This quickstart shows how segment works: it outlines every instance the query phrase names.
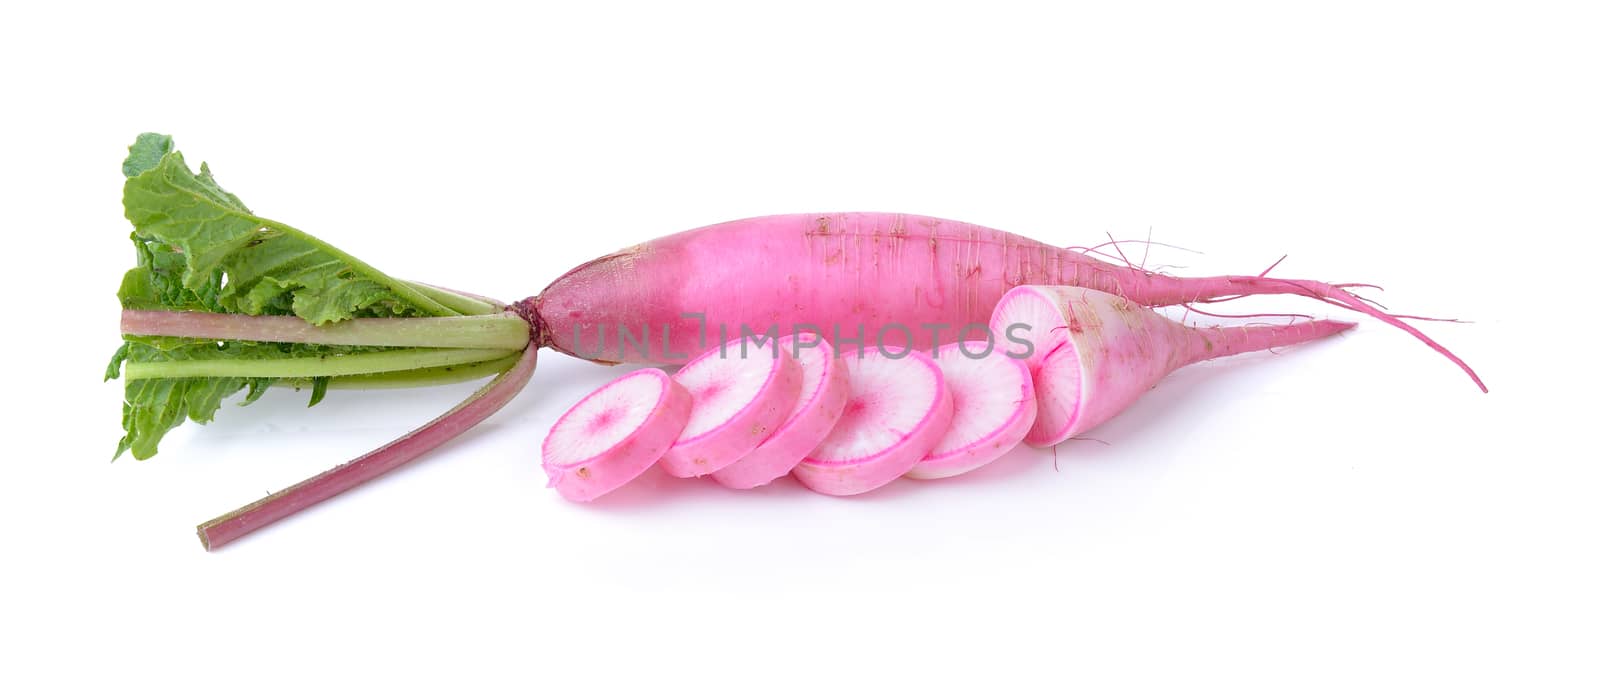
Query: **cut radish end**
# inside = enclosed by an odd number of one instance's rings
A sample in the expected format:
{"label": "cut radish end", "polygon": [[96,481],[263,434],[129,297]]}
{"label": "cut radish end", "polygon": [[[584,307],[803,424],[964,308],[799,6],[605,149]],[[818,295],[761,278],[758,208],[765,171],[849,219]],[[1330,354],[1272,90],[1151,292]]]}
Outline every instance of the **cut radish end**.
{"label": "cut radish end", "polygon": [[1190,328],[1123,297],[1081,287],[1057,286],[1019,286],[1006,293],[998,303],[989,323],[992,331],[1006,333],[1010,341],[1031,343],[1031,349],[1018,345],[1013,351],[1024,355],[1033,377],[1038,409],[1034,425],[1023,440],[1034,446],[1051,446],[1093,428],[1120,413],[1174,369],[1202,360],[1294,344],[1332,335],[1355,326],[1351,323],[1329,320],[1312,320],[1285,324]]}
{"label": "cut radish end", "polygon": [[1117,414],[1184,361],[1170,346],[1184,343],[1183,327],[1127,300],[1109,294],[1068,286],[1021,286],[1004,295],[992,315],[990,329],[1012,329],[1032,342],[1032,353],[1024,360],[1032,373],[1038,408],[1035,423],[1023,440],[1032,446],[1041,447],[1058,444]]}
{"label": "cut radish end", "polygon": [[798,464],[792,473],[808,488],[828,495],[854,495],[882,486],[906,473],[933,448],[950,425],[953,412],[952,400],[938,365],[926,355],[915,351],[894,359],[875,349],[845,353],[839,360],[846,368],[851,392],[840,420],[814,451]]}
{"label": "cut radish end", "polygon": [[642,369],[620,377],[583,398],[553,425],[543,444],[543,464],[551,486],[570,501],[588,501],[613,490],[642,474],[670,448],[690,418],[692,399],[688,392],[661,369]]}
{"label": "cut radish end", "polygon": [[693,407],[687,424],[678,439],[661,459],[660,464],[667,473],[679,477],[701,476],[729,466],[750,453],[781,426],[792,410],[800,394],[803,372],[794,359],[775,346],[775,339],[758,347],[753,339],[748,337],[728,342],[703,354],[682,367],[674,377],[693,397]]}
{"label": "cut radish end", "polygon": [[794,356],[802,372],[801,390],[796,405],[782,425],[752,452],[734,463],[712,473],[712,478],[726,486],[743,489],[764,485],[788,473],[820,444],[839,419],[849,395],[848,374],[835,355],[832,345],[819,336],[809,335],[814,339],[797,340],[797,334],[779,339],[779,348]]}
{"label": "cut radish end", "polygon": [[977,469],[1004,455],[1018,444],[1034,424],[1037,409],[1032,377],[1024,361],[1005,355],[991,341],[970,341],[948,344],[936,350],[936,359],[952,398],[953,412],[950,427],[931,451],[905,475],[912,478],[927,479],[950,477]]}

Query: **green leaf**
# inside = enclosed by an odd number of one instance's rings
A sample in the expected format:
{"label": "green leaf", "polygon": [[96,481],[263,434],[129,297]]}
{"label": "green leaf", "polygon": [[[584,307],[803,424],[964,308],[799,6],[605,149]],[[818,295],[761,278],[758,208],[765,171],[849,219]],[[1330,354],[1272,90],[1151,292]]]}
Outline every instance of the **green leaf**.
{"label": "green leaf", "polygon": [[241,406],[246,406],[258,400],[271,386],[273,379],[263,378],[252,378],[248,380],[248,390],[245,399],[238,404]]}
{"label": "green leaf", "polygon": [[[140,170],[126,181],[123,200],[126,218],[133,224],[140,265],[126,277],[120,295],[126,308],[149,307],[153,303],[172,309],[217,311],[250,314],[292,314],[319,325],[356,317],[441,316],[459,314],[406,284],[390,277],[327,244],[289,226],[253,215],[238,198],[220,187],[206,164],[194,174],[168,139],[159,142],[146,133],[132,148],[124,170]],[[166,152],[151,166],[151,155],[158,150]]]}
{"label": "green leaf", "polygon": [[[318,325],[359,317],[451,316],[460,314],[412,286],[390,277],[330,245],[289,226],[257,216],[238,197],[222,188],[206,163],[193,173],[169,136],[147,132],[136,139],[123,163],[125,215],[132,225],[137,265],[124,274],[118,295],[124,309],[190,311],[260,315],[294,315]],[[211,421],[225,399],[248,387],[242,405],[259,400],[275,378],[212,377],[126,380],[122,424],[125,432],[115,455],[130,453],[140,461],[155,455],[161,437],[186,420],[202,423]],[[292,357],[319,357],[373,351],[383,348],[144,337],[127,337],[106,369],[106,379],[118,378],[124,363],[203,359],[262,359]],[[313,384],[312,405],[320,401],[330,384],[325,378]]]}
{"label": "green leaf", "polygon": [[[123,417],[124,437],[119,445],[117,456],[129,451],[136,459],[143,460],[155,455],[160,438],[187,419],[199,423],[211,422],[225,399],[247,387],[249,391],[240,405],[248,405],[261,397],[274,380],[269,378],[212,377],[208,378],[163,378],[130,380],[125,383]],[[383,347],[229,341],[219,342],[184,338],[128,336],[107,370],[107,378],[118,378],[122,362],[157,362],[181,360],[263,360],[290,357],[321,358],[339,355],[391,350]],[[313,397],[320,402],[314,388]]]}
{"label": "green leaf", "polygon": [[325,397],[328,388],[330,377],[316,377],[313,381],[311,396],[307,406],[312,407],[318,404]]}
{"label": "green leaf", "polygon": [[139,135],[133,145],[129,146],[129,154],[122,166],[122,171],[125,177],[133,177],[153,167],[167,154],[172,151],[173,144],[171,136],[147,132]]}

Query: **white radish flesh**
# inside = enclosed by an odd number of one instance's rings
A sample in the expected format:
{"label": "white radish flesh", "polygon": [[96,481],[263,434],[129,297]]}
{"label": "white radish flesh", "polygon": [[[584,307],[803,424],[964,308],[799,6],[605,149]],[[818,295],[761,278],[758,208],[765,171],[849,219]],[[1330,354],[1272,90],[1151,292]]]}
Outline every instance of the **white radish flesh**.
{"label": "white radish flesh", "polygon": [[1025,361],[1007,355],[992,341],[970,341],[947,344],[937,350],[935,360],[941,369],[953,403],[953,415],[949,428],[935,447],[905,475],[912,478],[929,479],[949,477],[965,473],[986,465],[1014,448],[1033,427],[1037,409],[1032,378]]}
{"label": "white radish flesh", "polygon": [[712,473],[712,478],[724,486],[745,489],[764,485],[788,473],[802,460],[815,449],[839,420],[850,392],[847,372],[835,355],[832,345],[818,336],[798,341],[796,334],[779,339],[779,348],[794,356],[803,373],[800,393],[796,404],[783,424],[753,451],[733,464]]}
{"label": "white radish flesh", "polygon": [[618,378],[580,400],[553,425],[542,446],[543,464],[551,486],[570,501],[589,501],[619,487],[643,473],[670,448],[690,418],[692,400],[688,391],[659,369],[642,369]]}
{"label": "white radish flesh", "polygon": [[820,445],[794,468],[793,475],[811,490],[830,495],[853,495],[880,487],[906,473],[934,447],[949,426],[953,412],[952,401],[938,365],[926,355],[915,351],[894,359],[875,349],[844,353],[839,360],[847,369],[851,394],[840,419]]}
{"label": "white radish flesh", "polygon": [[692,477],[708,474],[732,464],[750,453],[781,426],[792,410],[800,394],[803,374],[799,365],[788,354],[774,348],[771,341],[759,347],[749,338],[731,341],[711,350],[685,365],[673,377],[691,394],[693,405],[689,420],[678,439],[659,461],[666,473],[679,477]]}

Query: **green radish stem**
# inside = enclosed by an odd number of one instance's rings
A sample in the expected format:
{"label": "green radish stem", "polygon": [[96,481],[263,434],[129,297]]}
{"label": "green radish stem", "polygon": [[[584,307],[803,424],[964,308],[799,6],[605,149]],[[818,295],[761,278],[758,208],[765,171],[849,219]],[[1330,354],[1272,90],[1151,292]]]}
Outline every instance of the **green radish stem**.
{"label": "green radish stem", "polygon": [[528,344],[528,324],[512,313],[447,317],[389,318],[358,318],[322,326],[315,326],[296,316],[253,316],[237,314],[173,311],[123,310],[120,330],[126,335],[183,337],[213,340],[237,340],[360,346],[500,349],[520,350]]}
{"label": "green radish stem", "polygon": [[343,355],[332,357],[290,357],[261,360],[187,360],[156,362],[129,362],[125,364],[124,377],[128,380],[160,378],[229,377],[260,378],[302,378],[344,376],[457,365],[500,359],[517,351],[507,349],[407,349],[403,350]]}
{"label": "green radish stem", "polygon": [[504,306],[485,297],[464,293],[414,281],[402,281],[419,293],[463,315],[485,315],[497,313],[504,310]]}
{"label": "green radish stem", "polygon": [[[515,364],[520,357],[518,353],[501,358],[459,365],[393,371],[359,375],[338,376],[327,379],[328,389],[346,389],[361,390],[394,389],[442,385],[469,381],[504,372]],[[311,388],[314,384],[314,379],[306,378],[275,379],[272,385],[297,388]]]}

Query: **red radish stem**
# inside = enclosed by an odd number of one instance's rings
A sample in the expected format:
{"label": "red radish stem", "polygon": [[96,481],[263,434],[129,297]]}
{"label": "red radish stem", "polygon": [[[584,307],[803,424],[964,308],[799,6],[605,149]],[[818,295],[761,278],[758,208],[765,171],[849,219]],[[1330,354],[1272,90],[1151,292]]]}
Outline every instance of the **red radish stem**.
{"label": "red radish stem", "polygon": [[992,341],[971,341],[948,344],[936,351],[934,359],[939,365],[953,401],[953,414],[950,427],[926,456],[905,474],[911,478],[934,479],[954,476],[975,470],[999,458],[1018,444],[1034,424],[1037,408],[1032,376],[1025,362],[1001,353]]}
{"label": "red radish stem", "polygon": [[1052,446],[1115,416],[1174,369],[1203,360],[1299,343],[1323,337],[1354,327],[1354,323],[1320,320],[1281,325],[1190,328],[1121,297],[1085,288],[1058,286],[1026,286],[1013,289],[1000,300],[989,325],[998,332],[1025,325],[1033,351],[1016,350],[1032,371],[1038,402],[1038,416],[1025,441],[1034,446]]}
{"label": "red radish stem", "polygon": [[588,501],[614,490],[648,470],[671,446],[689,419],[692,400],[687,390],[660,369],[643,369],[618,378],[583,398],[555,422],[542,445],[543,464],[551,486],[570,501]]}
{"label": "red radish stem", "polygon": [[712,478],[724,486],[741,489],[762,486],[788,473],[816,447],[839,420],[849,395],[848,373],[835,355],[832,344],[820,338],[806,338],[803,343],[797,335],[790,335],[779,339],[779,348],[793,355],[803,374],[800,396],[789,416],[777,430],[750,453],[733,464],[712,473]]}
{"label": "red radish stem", "polygon": [[207,550],[217,549],[247,534],[384,474],[422,455],[466,431],[500,409],[524,387],[536,369],[537,349],[527,348],[512,368],[502,373],[454,408],[417,429],[360,457],[198,526],[196,531]]}
{"label": "red radish stem", "polygon": [[952,399],[938,365],[924,353],[913,351],[898,357],[874,349],[843,353],[839,360],[847,366],[851,394],[842,417],[819,446],[792,471],[795,477],[811,490],[830,495],[854,495],[883,486],[906,473],[933,448],[950,425],[953,412]]}
{"label": "red radish stem", "polygon": [[779,428],[793,409],[801,391],[803,372],[791,356],[769,341],[764,349],[751,339],[741,339],[710,350],[681,368],[673,377],[690,393],[694,405],[682,434],[661,459],[662,470],[676,477],[702,476],[731,465],[751,452]]}

